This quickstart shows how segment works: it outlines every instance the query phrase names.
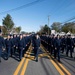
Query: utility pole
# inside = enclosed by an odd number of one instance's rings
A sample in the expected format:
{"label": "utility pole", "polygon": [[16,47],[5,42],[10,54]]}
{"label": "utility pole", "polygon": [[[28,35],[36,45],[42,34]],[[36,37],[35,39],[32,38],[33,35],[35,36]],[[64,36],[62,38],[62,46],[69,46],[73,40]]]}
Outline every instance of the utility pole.
{"label": "utility pole", "polygon": [[[49,14],[48,17],[48,28],[49,26],[50,16]],[[49,34],[49,28],[48,29],[48,36]]]}

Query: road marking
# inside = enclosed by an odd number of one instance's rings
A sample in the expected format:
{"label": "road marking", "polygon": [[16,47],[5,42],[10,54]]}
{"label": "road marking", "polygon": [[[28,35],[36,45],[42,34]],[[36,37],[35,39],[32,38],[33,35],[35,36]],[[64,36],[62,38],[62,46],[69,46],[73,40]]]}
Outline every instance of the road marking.
{"label": "road marking", "polygon": [[[18,66],[13,75],[18,75],[19,72],[25,60],[24,56],[25,58],[27,54],[25,54]],[[27,52],[28,54],[29,49]]]}
{"label": "road marking", "polygon": [[[71,75],[71,73],[60,63],[55,59],[54,59],[56,63],[57,61],[58,64],[63,70],[67,75]],[[53,56],[51,57],[54,58]],[[49,52],[48,51],[48,53],[49,53]]]}
{"label": "road marking", "polygon": [[[71,73],[60,63],[55,59],[54,59],[58,64],[66,73],[67,75],[71,75]],[[53,55],[52,58],[54,58]]]}
{"label": "road marking", "polygon": [[[58,66],[52,59],[49,55],[48,57],[48,59],[49,57],[51,62],[60,74],[61,75],[66,75],[64,73]],[[42,48],[46,53],[47,55],[47,53],[43,48],[42,46]]]}
{"label": "road marking", "polygon": [[[71,75],[71,73],[60,63],[55,59],[54,59],[55,61],[56,62],[57,62],[60,67],[64,70],[67,75]],[[53,57],[52,55],[52,58],[55,58]]]}
{"label": "road marking", "polygon": [[28,63],[29,59],[26,59],[26,61],[24,65],[20,75],[25,75],[26,70]]}
{"label": "road marking", "polygon": [[62,64],[58,62],[58,63],[63,70],[68,74],[66,75],[71,75],[71,74]]}
{"label": "road marking", "polygon": [[18,73],[20,70],[20,69],[24,62],[25,58],[22,58],[22,59],[16,70],[13,75],[18,75]]}
{"label": "road marking", "polygon": [[55,67],[58,71],[60,74],[61,75],[65,75],[63,72],[58,66],[51,58],[50,60]]}
{"label": "road marking", "polygon": [[[30,59],[26,59],[26,62],[25,62],[20,75],[25,75],[26,70],[29,60]],[[26,52],[27,54],[31,53],[31,51],[29,52],[30,51]],[[30,56],[29,54],[28,57]],[[31,46],[30,45],[30,47],[31,47]]]}

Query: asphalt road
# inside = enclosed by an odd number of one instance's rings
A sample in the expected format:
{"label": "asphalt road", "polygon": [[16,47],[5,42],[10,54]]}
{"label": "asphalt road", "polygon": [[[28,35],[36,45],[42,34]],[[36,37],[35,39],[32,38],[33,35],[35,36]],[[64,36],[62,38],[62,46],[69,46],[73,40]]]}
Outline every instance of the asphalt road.
{"label": "asphalt road", "polygon": [[49,52],[45,51],[45,48],[41,47],[40,51],[39,52],[39,59],[37,63],[34,59],[34,53],[30,50],[33,50],[31,48],[31,46],[25,55],[25,57],[23,57],[21,61],[16,60],[18,59],[12,58],[11,57],[7,60],[4,60],[2,57],[2,62],[0,64],[0,75],[75,75],[75,59],[74,58],[66,57],[65,53],[63,54],[61,54],[61,62],[60,63],[55,59],[54,58],[54,57],[49,55]]}

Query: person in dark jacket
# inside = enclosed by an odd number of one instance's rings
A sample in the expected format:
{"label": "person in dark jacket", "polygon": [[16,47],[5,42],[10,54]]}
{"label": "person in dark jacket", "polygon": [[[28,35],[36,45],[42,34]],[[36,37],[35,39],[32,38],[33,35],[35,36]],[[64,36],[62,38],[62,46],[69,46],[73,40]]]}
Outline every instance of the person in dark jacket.
{"label": "person in dark jacket", "polygon": [[11,58],[12,56],[13,54],[14,56],[14,46],[13,35],[10,35],[11,47]]}
{"label": "person in dark jacket", "polygon": [[72,59],[73,55],[72,57],[73,49],[72,51],[73,45],[73,41],[70,34],[69,36],[68,34],[68,37],[66,41],[67,47],[66,56],[68,56],[69,49],[70,51],[70,56]]}
{"label": "person in dark jacket", "polygon": [[9,58],[11,51],[11,44],[10,35],[8,35],[6,40],[5,41],[7,53],[7,60]]}
{"label": "person in dark jacket", "polygon": [[15,54],[18,48],[18,44],[17,35],[15,33],[13,36],[14,48],[14,53],[15,57],[17,55]]}
{"label": "person in dark jacket", "polygon": [[40,41],[41,43],[40,38],[38,34],[35,35],[34,46],[35,54],[36,62],[38,62],[38,55],[40,47]]}
{"label": "person in dark jacket", "polygon": [[75,46],[75,34],[73,39],[74,41],[74,48]]}
{"label": "person in dark jacket", "polygon": [[1,63],[1,58],[2,50],[5,50],[5,42],[3,37],[2,36],[1,29],[0,31],[0,61]]}
{"label": "person in dark jacket", "polygon": [[53,34],[51,38],[51,51],[50,49],[51,55],[52,55],[55,49],[55,44],[54,46],[55,40],[55,35]]}
{"label": "person in dark jacket", "polygon": [[65,37],[66,36],[62,36],[61,39],[61,50],[63,54],[64,52],[66,44]]}
{"label": "person in dark jacket", "polygon": [[73,39],[74,45],[74,49],[75,47],[75,34]]}
{"label": "person in dark jacket", "polygon": [[57,38],[55,40],[55,47],[54,56],[56,59],[56,55],[57,53],[59,63],[60,61],[60,56],[61,44],[61,39],[59,35],[57,35]]}
{"label": "person in dark jacket", "polygon": [[19,57],[20,61],[21,61],[23,54],[24,47],[25,43],[24,42],[23,37],[24,36],[20,35],[19,42],[18,41],[19,49]]}
{"label": "person in dark jacket", "polygon": [[36,38],[34,34],[32,36],[32,45],[34,55],[35,53],[34,46],[35,42],[34,44]]}

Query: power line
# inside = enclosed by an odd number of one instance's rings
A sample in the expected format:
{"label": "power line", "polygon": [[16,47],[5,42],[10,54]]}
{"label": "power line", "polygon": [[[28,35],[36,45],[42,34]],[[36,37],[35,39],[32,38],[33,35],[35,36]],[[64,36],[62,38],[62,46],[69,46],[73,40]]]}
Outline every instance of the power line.
{"label": "power line", "polygon": [[71,18],[64,22],[62,22],[62,24],[66,23],[75,19],[75,16]]}
{"label": "power line", "polygon": [[4,14],[4,13],[16,11],[27,7],[31,6],[40,2],[41,2],[45,0],[37,0],[35,1],[34,1],[30,3],[17,7],[6,11],[1,12],[0,14]]}
{"label": "power line", "polygon": [[71,21],[74,23],[75,23],[75,21]]}

